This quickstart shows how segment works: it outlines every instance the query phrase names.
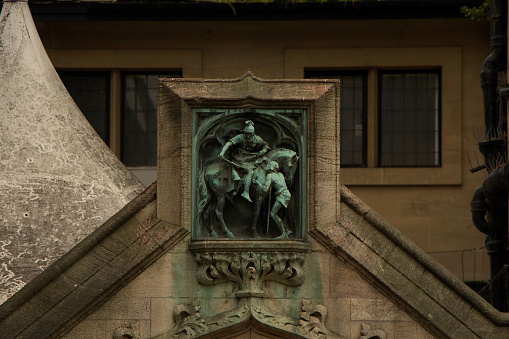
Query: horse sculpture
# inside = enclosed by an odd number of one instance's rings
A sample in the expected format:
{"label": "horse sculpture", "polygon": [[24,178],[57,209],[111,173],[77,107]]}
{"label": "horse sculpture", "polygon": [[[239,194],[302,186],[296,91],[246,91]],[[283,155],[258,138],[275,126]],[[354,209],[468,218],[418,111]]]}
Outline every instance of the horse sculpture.
{"label": "horse sculpture", "polygon": [[[215,206],[214,213],[219,222],[222,230],[228,238],[233,238],[234,234],[228,229],[225,222],[223,213],[226,202],[226,198],[232,200],[239,188],[239,181],[232,179],[232,168],[235,164],[222,160],[205,167],[201,172],[199,177],[197,225],[201,231],[205,212],[209,209],[215,197]],[[253,198],[254,206],[253,210],[254,214],[251,226],[251,232],[253,237],[259,237],[256,227],[261,207],[265,199],[269,196],[270,190],[270,184],[267,180],[267,170],[262,166],[258,166],[255,170],[254,178],[258,178],[258,184],[251,185],[250,191]],[[271,151],[266,154],[266,161],[273,161],[277,163],[280,172],[284,177],[287,187],[291,187],[293,184],[294,176],[297,169],[298,156],[294,151],[284,148],[280,148]],[[281,237],[288,237],[290,231],[286,228],[281,220],[275,213],[271,213],[271,217],[276,223],[281,232]],[[210,236],[214,237],[218,236],[214,228],[212,220],[208,219]]]}

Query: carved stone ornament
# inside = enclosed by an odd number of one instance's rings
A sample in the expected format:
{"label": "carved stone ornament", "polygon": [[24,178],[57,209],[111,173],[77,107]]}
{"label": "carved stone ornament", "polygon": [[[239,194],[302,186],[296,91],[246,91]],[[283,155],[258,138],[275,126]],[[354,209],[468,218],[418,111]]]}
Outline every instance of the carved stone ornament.
{"label": "carved stone ornament", "polygon": [[180,304],[176,306],[176,310],[194,310],[194,313],[188,312],[174,312],[176,325],[171,334],[164,338],[179,339],[186,339],[195,338],[217,334],[223,330],[231,327],[254,321],[274,329],[280,332],[291,333],[294,338],[319,339],[340,339],[340,337],[328,331],[324,326],[325,316],[327,312],[324,306],[320,305],[314,305],[310,300],[302,300],[302,305],[300,318],[293,317],[271,310],[265,306],[263,298],[241,298],[236,308],[214,316],[206,320],[202,318],[197,307],[199,300],[195,300],[192,304]]}
{"label": "carved stone ornament", "polygon": [[137,322],[131,322],[133,323],[128,323],[124,324],[121,326],[116,328],[113,332],[113,339],[139,339],[140,337],[140,332],[139,323]]}
{"label": "carved stone ornament", "polygon": [[200,283],[206,285],[212,285],[228,281],[236,283],[239,288],[236,292],[236,296],[240,298],[247,297],[264,297],[263,283],[267,281],[275,281],[290,286],[297,286],[303,283],[304,273],[302,270],[302,265],[304,261],[304,254],[300,253],[266,253],[249,252],[245,253],[212,253],[214,254],[200,253],[195,256],[199,265],[197,273],[197,278]]}
{"label": "carved stone ornament", "polygon": [[386,332],[380,329],[373,329],[370,324],[362,323],[361,326],[361,335],[358,339],[385,339],[386,337]]}
{"label": "carved stone ornament", "polygon": [[185,339],[205,336],[220,337],[222,331],[253,323],[267,326],[277,332],[291,333],[295,338],[324,339],[340,338],[325,328],[325,322],[328,310],[322,305],[316,305],[308,300],[302,300],[300,314],[292,316],[269,308],[265,303],[265,294],[262,284],[267,281],[275,281],[290,286],[297,286],[303,283],[302,265],[303,261],[303,254],[299,253],[229,253],[197,254],[196,258],[200,266],[197,274],[198,280],[201,284],[212,285],[228,282],[234,282],[238,285],[235,295],[238,299],[236,306],[231,309],[204,319],[200,313],[199,299],[190,304],[178,304],[174,310],[175,326],[171,333],[159,338]]}

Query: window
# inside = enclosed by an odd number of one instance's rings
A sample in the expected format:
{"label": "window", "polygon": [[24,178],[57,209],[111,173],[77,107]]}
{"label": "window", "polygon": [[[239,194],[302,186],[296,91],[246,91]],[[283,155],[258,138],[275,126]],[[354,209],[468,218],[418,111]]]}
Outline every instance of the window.
{"label": "window", "polygon": [[[378,160],[375,164],[376,167],[440,167],[440,71],[374,71],[378,78],[377,90],[372,93],[378,93],[378,116],[371,116],[373,124],[378,124],[378,140],[377,144]],[[305,78],[340,79],[341,167],[367,167],[367,100],[367,72],[315,71],[305,71]]]}
{"label": "window", "polygon": [[105,72],[59,72],[62,81],[78,106],[89,122],[106,144],[109,144],[109,117],[110,113],[109,96],[110,89],[109,80],[109,73]]}
{"label": "window", "polygon": [[341,167],[365,167],[367,164],[367,152],[366,148],[367,142],[366,123],[367,111],[366,98],[367,72],[348,72],[326,71],[306,71],[305,78],[326,79],[340,79],[340,121]]}
{"label": "window", "polygon": [[[159,77],[182,77],[182,71],[152,72],[121,72],[116,70],[109,72],[76,71],[70,72],[63,71],[59,72],[61,79],[78,106],[98,133],[130,170],[146,185],[152,183],[156,178],[157,126],[158,82]],[[115,125],[110,127],[110,122]]]}
{"label": "window", "polygon": [[[363,167],[348,168],[341,164],[341,182],[346,185],[354,186],[379,185],[461,185],[463,180],[462,155],[462,112],[465,102],[463,95],[463,62],[464,52],[461,47],[372,47],[368,48],[289,48],[285,50],[285,78],[292,79],[306,77],[311,70],[330,71],[344,71],[361,70],[367,73],[367,89],[364,101],[367,107],[366,130],[366,140],[367,164]],[[429,137],[426,153],[430,154],[425,165],[416,159],[414,165],[410,165],[411,158],[403,165],[381,160],[381,144],[385,143],[381,138],[381,125],[383,118],[381,110],[381,79],[384,74],[390,74],[399,72],[413,74],[429,73],[438,85],[438,89],[433,89],[437,94],[434,99],[436,105],[425,108],[432,110],[439,108],[434,116],[437,129],[430,131],[435,137]],[[425,96],[418,96],[420,101]]]}
{"label": "window", "polygon": [[181,77],[181,73],[165,74],[137,73],[124,73],[122,81],[123,95],[122,137],[123,141],[122,146],[122,158],[125,165],[129,167],[152,166],[156,166],[157,142],[157,121],[158,89],[158,81],[159,77]]}
{"label": "window", "polygon": [[389,72],[385,71],[379,73],[379,167],[427,167],[440,166],[440,75],[439,71],[413,72]]}

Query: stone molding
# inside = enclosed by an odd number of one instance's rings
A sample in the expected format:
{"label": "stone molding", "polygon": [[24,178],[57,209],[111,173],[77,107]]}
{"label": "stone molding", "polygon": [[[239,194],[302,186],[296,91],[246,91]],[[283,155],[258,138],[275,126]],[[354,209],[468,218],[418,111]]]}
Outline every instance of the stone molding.
{"label": "stone molding", "polygon": [[345,187],[341,187],[341,218],[339,227],[319,226],[310,230],[311,235],[337,256],[345,259],[365,278],[372,281],[393,301],[405,310],[424,327],[434,335],[441,338],[496,338],[507,337],[509,333],[509,315],[499,312],[486,301],[440,265],[425,252],[386,221]]}

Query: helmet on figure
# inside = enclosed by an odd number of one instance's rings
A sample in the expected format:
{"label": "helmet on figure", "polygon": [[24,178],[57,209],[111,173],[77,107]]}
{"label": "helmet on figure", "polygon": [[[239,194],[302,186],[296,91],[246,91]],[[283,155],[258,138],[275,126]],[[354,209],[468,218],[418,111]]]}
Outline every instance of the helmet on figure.
{"label": "helmet on figure", "polygon": [[254,123],[250,120],[248,120],[245,122],[245,126],[243,132],[246,134],[254,134],[255,130],[254,127]]}

